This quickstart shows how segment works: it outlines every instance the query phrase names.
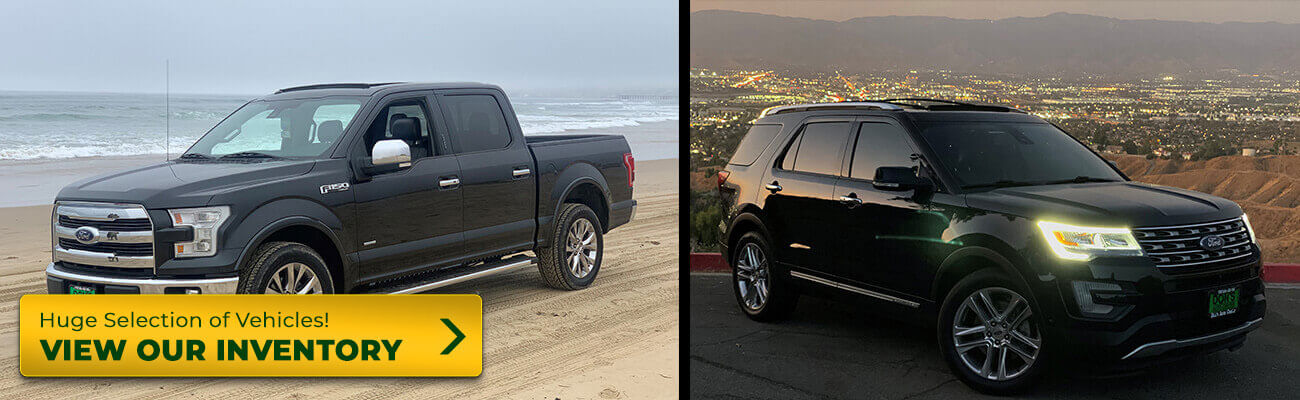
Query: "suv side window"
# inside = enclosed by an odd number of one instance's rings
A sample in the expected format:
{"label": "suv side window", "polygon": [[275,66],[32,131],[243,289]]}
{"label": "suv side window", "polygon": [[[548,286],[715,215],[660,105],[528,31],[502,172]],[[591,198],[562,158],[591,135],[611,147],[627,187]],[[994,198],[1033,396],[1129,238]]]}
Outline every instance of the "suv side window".
{"label": "suv side window", "polygon": [[878,167],[913,167],[915,163],[911,158],[912,154],[916,152],[909,142],[905,132],[893,124],[868,122],[862,124],[858,132],[851,163],[850,172],[850,178],[869,180],[873,180]]}
{"label": "suv side window", "polygon": [[470,95],[450,95],[439,98],[448,116],[453,139],[457,145],[457,152],[472,152],[504,148],[509,145],[511,138],[502,108],[494,96],[483,94],[474,94]]}
{"label": "suv side window", "polygon": [[394,122],[400,119],[414,119],[418,130],[417,138],[411,139],[404,139],[407,143],[411,150],[411,162],[434,154],[432,143],[432,133],[430,128],[428,108],[423,98],[413,98],[392,101],[375,116],[366,132],[365,139],[365,148],[368,156],[371,152],[375,143],[380,140],[392,139],[391,127]]}
{"label": "suv side window", "polygon": [[810,123],[804,126],[801,132],[788,148],[781,162],[781,169],[811,173],[831,175],[838,175],[841,169],[844,150],[848,138],[850,122],[823,122],[821,123]]}
{"label": "suv side window", "polygon": [[729,164],[746,166],[751,165],[768,146],[780,131],[783,126],[779,124],[770,124],[766,125],[753,125],[743,137],[732,157],[729,160]]}

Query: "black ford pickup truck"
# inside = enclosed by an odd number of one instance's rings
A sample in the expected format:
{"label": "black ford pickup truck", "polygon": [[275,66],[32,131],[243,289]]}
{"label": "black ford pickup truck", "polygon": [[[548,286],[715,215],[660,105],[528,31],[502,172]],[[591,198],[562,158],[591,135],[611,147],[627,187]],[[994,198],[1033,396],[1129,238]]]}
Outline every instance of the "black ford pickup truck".
{"label": "black ford pickup truck", "polygon": [[723,252],[733,265],[733,287],[739,308],[754,320],[769,321],[789,317],[800,294],[826,295],[858,301],[865,308],[936,324],[939,349],[954,374],[974,389],[1002,394],[1028,388],[1054,358],[1068,368],[1129,369],[1243,345],[1247,334],[1260,326],[1266,307],[1260,252],[1248,217],[1236,203],[1212,195],[1130,181],[1120,170],[1050,123],[1011,107],[920,99],[893,100],[782,106],[763,111],[718,179],[721,196],[728,211],[721,224]]}
{"label": "black ford pickup truck", "polygon": [[578,290],[592,284],[601,266],[604,233],[633,219],[637,203],[632,198],[634,162],[625,138],[614,135],[553,135],[525,138],[505,93],[498,86],[470,83],[389,83],[381,84],[327,84],[287,88],[245,104],[209,131],[182,155],[164,163],[86,179],[67,186],[57,195],[52,218],[53,261],[46,270],[50,293],[413,293],[537,263],[547,285]]}

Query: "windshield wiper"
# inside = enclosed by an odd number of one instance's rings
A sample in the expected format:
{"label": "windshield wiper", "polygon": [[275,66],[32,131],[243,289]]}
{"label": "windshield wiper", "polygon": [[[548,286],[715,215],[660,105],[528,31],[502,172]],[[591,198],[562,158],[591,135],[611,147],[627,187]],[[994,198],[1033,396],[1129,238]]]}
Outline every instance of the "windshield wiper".
{"label": "windshield wiper", "polygon": [[212,157],[203,154],[197,153],[185,153],[178,157],[178,159],[201,160],[208,160],[212,158]]}
{"label": "windshield wiper", "polygon": [[218,158],[221,159],[226,159],[249,158],[281,158],[281,157],[265,153],[257,152],[245,151],[247,152],[238,152],[224,155]]}
{"label": "windshield wiper", "polygon": [[1024,181],[1005,180],[1001,180],[995,182],[962,186],[963,189],[982,188],[986,188],[991,187],[995,188],[1037,185],[1041,183]]}
{"label": "windshield wiper", "polygon": [[1053,184],[1076,183],[1099,182],[1114,182],[1119,181],[1114,179],[1093,177],[1087,176],[1077,176],[1074,178],[1070,179],[1051,181],[1045,182],[1042,184]]}

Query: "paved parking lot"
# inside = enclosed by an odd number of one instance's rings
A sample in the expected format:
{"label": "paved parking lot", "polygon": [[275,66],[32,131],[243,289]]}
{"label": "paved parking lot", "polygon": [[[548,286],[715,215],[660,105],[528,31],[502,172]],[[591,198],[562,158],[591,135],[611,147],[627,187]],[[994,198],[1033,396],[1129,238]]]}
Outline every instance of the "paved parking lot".
{"label": "paved parking lot", "polygon": [[[838,303],[803,297],[793,319],[775,324],[761,324],[745,318],[735,304],[727,274],[691,274],[690,279],[690,394],[692,398],[798,399],[803,398],[883,398],[890,399],[979,397],[952,375],[938,353],[936,339],[930,328],[904,324]],[[1252,333],[1243,348],[1235,352],[1222,352],[1157,367],[1135,375],[1105,378],[1088,377],[1066,371],[1048,376],[1028,397],[1033,398],[1182,399],[1297,398],[1300,391],[1300,288],[1271,288],[1267,291],[1269,310],[1262,328]]]}

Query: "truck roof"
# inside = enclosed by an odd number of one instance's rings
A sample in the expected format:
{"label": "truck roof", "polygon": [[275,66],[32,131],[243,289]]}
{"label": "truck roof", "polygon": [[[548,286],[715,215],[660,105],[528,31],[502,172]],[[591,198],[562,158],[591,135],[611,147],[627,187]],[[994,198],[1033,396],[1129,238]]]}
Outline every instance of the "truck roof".
{"label": "truck roof", "polygon": [[328,83],[297,86],[280,89],[269,95],[259,98],[263,100],[272,100],[319,97],[337,95],[372,96],[386,92],[417,90],[460,89],[491,89],[502,90],[499,86],[484,83],[472,82],[385,82],[383,83]]}

